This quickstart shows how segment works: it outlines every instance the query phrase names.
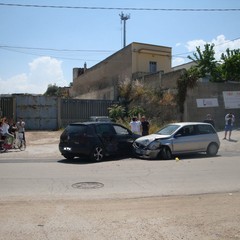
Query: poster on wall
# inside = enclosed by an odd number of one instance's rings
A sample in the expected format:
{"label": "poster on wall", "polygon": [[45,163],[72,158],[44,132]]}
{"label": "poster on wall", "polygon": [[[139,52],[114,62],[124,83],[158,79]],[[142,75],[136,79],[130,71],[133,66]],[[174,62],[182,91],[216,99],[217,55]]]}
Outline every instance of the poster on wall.
{"label": "poster on wall", "polygon": [[218,101],[218,99],[216,98],[205,98],[203,99],[196,99],[197,103],[197,107],[199,108],[210,107],[217,107],[219,106]]}
{"label": "poster on wall", "polygon": [[233,109],[240,108],[240,91],[223,91],[223,97],[225,108],[226,109]]}

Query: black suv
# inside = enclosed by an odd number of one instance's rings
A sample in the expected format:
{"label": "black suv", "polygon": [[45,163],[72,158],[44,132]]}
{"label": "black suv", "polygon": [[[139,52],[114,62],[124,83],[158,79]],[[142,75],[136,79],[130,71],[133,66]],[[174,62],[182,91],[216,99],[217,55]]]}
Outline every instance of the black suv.
{"label": "black suv", "polygon": [[72,159],[75,157],[87,156],[94,161],[101,161],[105,156],[123,154],[127,154],[132,153],[132,144],[135,139],[140,136],[135,134],[130,131],[130,130],[123,126],[115,123],[107,122],[84,122],[82,123],[73,123],[68,125],[63,132],[60,137],[59,149],[62,155],[67,159]]}

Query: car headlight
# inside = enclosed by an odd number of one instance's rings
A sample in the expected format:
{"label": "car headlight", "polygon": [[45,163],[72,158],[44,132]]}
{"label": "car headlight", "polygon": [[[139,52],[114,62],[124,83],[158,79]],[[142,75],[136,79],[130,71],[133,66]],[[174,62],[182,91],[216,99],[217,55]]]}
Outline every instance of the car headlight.
{"label": "car headlight", "polygon": [[159,148],[161,144],[160,141],[155,141],[151,142],[148,146],[148,149],[153,150],[155,150]]}

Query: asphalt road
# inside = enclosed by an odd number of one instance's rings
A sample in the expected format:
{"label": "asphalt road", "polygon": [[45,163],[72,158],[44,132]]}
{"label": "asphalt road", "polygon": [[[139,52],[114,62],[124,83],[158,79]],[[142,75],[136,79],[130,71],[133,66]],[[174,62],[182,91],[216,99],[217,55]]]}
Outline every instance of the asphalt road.
{"label": "asphalt road", "polygon": [[[57,147],[60,132],[35,132],[27,133],[27,149],[23,152],[13,150],[0,155],[0,240],[30,240],[34,239],[45,240],[65,239],[76,240],[136,239],[141,240],[151,239],[166,240],[210,240],[240,240],[239,224],[240,220],[240,160],[239,156],[240,148],[240,131],[235,130],[232,135],[233,141],[221,140],[221,147],[217,157],[208,158],[203,154],[187,156],[179,156],[180,160],[160,161],[153,161],[130,158],[126,159],[114,159],[99,163],[93,163],[80,159],[69,161],[62,158]],[[223,136],[223,132],[219,132],[220,140]]]}
{"label": "asphalt road", "polygon": [[[239,156],[240,150],[240,131],[235,130],[232,135],[233,141],[221,140],[221,146],[217,157],[208,157],[204,154],[198,154],[187,156],[179,156],[179,160],[171,160],[167,161],[155,160],[144,160],[132,158],[112,159],[107,159],[105,162],[95,163],[90,162],[85,159],[76,159],[72,161],[65,160],[60,154],[58,150],[58,141],[60,132],[48,132],[36,133],[32,132],[27,134],[28,144],[26,151],[12,150],[0,155],[0,174],[1,178],[0,187],[1,191],[0,198],[28,196],[36,198],[50,198],[54,196],[88,198],[138,197],[156,196],[185,195],[228,192],[235,192],[240,190],[240,160]],[[220,132],[218,137],[223,138],[223,132]],[[101,185],[97,187],[93,185],[97,184]],[[82,184],[87,189],[82,188]]]}

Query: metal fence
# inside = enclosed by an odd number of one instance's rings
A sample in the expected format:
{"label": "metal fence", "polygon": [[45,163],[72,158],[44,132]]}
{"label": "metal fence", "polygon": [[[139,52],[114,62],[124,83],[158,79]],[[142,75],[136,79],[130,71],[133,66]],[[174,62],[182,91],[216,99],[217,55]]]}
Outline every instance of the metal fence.
{"label": "metal fence", "polygon": [[18,94],[20,95],[2,96],[0,94],[0,113],[2,117],[5,116],[10,119],[17,121],[19,117],[23,118],[26,123],[26,130],[56,130],[60,128],[64,128],[68,124],[72,122],[82,121],[86,121],[92,116],[108,116],[108,108],[118,102],[109,100],[91,100],[69,99],[53,97],[48,97],[40,95],[26,95]]}
{"label": "metal fence", "polygon": [[60,106],[61,106],[60,111],[60,119],[61,123],[60,124],[61,126],[65,126],[70,123],[72,122],[83,121],[87,121],[92,116],[108,116],[108,108],[112,105],[118,102],[114,101],[108,100],[90,100],[70,99],[61,99]]}

